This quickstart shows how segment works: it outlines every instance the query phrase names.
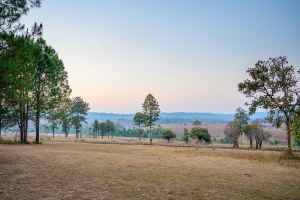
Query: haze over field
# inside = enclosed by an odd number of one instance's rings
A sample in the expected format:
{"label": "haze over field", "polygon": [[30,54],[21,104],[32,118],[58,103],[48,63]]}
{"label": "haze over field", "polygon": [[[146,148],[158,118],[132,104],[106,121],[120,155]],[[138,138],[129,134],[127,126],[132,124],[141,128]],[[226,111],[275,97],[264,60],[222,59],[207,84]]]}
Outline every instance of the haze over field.
{"label": "haze over field", "polygon": [[196,112],[233,113],[237,107],[242,107],[247,99],[237,91],[237,84],[248,78],[246,69],[253,66],[259,60],[266,60],[270,57],[287,56],[289,63],[299,69],[300,63],[300,1],[258,1],[154,1],[85,1],[81,0],[67,1],[51,0],[42,2],[42,7],[38,9],[32,9],[27,16],[22,17],[21,21],[29,28],[35,21],[44,25],[44,37],[58,52],[69,74],[70,85],[73,91],[72,96],[81,96],[85,101],[90,103],[91,111],[99,112],[130,113],[141,111],[141,105],[148,93],[152,93],[158,101],[163,112]]}

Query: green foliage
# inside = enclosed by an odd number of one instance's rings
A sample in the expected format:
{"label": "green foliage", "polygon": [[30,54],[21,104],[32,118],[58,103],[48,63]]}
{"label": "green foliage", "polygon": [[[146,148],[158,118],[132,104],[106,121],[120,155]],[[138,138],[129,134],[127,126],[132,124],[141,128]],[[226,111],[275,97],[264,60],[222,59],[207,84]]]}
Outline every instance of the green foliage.
{"label": "green foliage", "polygon": [[236,111],[235,113],[234,120],[235,121],[239,123],[237,124],[239,124],[241,128],[245,125],[249,123],[248,122],[250,119],[249,115],[247,114],[245,110],[239,107]]}
{"label": "green foliage", "polygon": [[115,131],[115,126],[114,122],[108,119],[106,122],[105,126],[105,130],[108,135],[108,139],[110,135],[111,135],[113,139],[113,135]]}
{"label": "green foliage", "polygon": [[183,139],[185,143],[188,143],[189,139],[189,136],[190,134],[187,128],[184,128],[184,134]]}
{"label": "green foliage", "polygon": [[144,126],[150,128],[150,142],[152,145],[152,142],[151,137],[152,139],[151,130],[152,126],[154,126],[154,122],[158,120],[159,120],[159,115],[160,111],[158,102],[156,100],[152,94],[148,94],[146,97],[144,102],[142,106],[143,110],[142,112],[144,116]]}
{"label": "green foliage", "polygon": [[172,130],[168,129],[166,129],[162,132],[161,136],[162,138],[168,140],[168,144],[169,142],[169,140],[173,138],[176,138],[176,134],[174,134]]}
{"label": "green foliage", "polygon": [[270,141],[270,145],[278,145],[279,143],[280,142],[276,139],[272,140],[274,141]]}
{"label": "green foliage", "polygon": [[133,119],[134,125],[138,126],[139,128],[136,132],[139,136],[139,140],[140,140],[144,130],[140,128],[142,124],[144,124],[146,116],[145,118],[145,115],[143,113],[137,112],[134,117]]}
{"label": "green foliage", "polygon": [[293,142],[297,144],[298,143],[300,143],[300,107],[297,107],[297,108],[293,116],[292,117],[291,129],[291,133],[293,136]]}
{"label": "green foliage", "polygon": [[213,138],[213,142],[217,142],[215,141],[217,140],[215,136]]}
{"label": "green foliage", "polygon": [[141,125],[144,124],[145,119],[146,117],[143,113],[139,112],[137,112],[134,117],[133,119],[134,125],[138,126],[140,128]]}
{"label": "green foliage", "polygon": [[40,7],[41,3],[41,0],[7,0],[3,1],[0,1],[0,32],[11,32],[13,33],[24,30],[24,25],[20,24],[20,19],[22,15],[26,15],[30,9],[36,7]]}
{"label": "green foliage", "polygon": [[84,102],[82,98],[80,97],[76,97],[72,99],[72,105],[70,113],[71,119],[71,123],[74,127],[76,131],[76,138],[78,138],[78,135],[82,126],[82,123],[85,122],[86,118],[85,117],[88,113],[89,109],[90,111],[89,103]]}
{"label": "green foliage", "polygon": [[200,142],[205,141],[206,143],[210,143],[211,142],[211,138],[209,132],[208,134],[208,129],[204,128],[199,128],[193,127],[190,133],[190,137],[194,139],[196,139]]}
{"label": "green foliage", "polygon": [[268,117],[265,119],[278,128],[284,123],[286,126],[287,134],[288,152],[291,153],[291,125],[293,122],[293,117],[296,111],[300,101],[299,90],[297,84],[299,79],[295,75],[295,70],[293,66],[287,66],[288,62],[286,56],[281,56],[277,58],[270,58],[266,61],[259,61],[256,63],[254,68],[250,68],[247,70],[252,80],[248,79],[238,84],[238,90],[252,100],[251,104],[245,103],[250,106],[249,108],[249,113],[250,115],[256,112],[257,108],[263,108],[268,110]]}
{"label": "green foliage", "polygon": [[232,140],[227,136],[226,136],[222,138],[221,137],[220,142],[222,144],[231,144],[232,142]]}
{"label": "green foliage", "polygon": [[94,121],[92,125],[93,129],[92,127],[93,138],[95,138],[99,137],[100,131],[100,124],[97,119],[95,120]]}

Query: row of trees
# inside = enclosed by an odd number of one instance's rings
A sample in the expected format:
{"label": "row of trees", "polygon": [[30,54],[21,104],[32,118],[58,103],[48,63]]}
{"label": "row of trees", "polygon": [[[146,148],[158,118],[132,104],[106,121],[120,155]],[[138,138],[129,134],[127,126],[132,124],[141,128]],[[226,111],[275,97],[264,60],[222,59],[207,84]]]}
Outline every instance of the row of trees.
{"label": "row of trees", "polygon": [[99,138],[101,134],[101,136],[103,140],[103,136],[106,135],[108,136],[108,140],[110,135],[111,135],[112,139],[115,131],[115,126],[114,122],[108,119],[109,120],[99,123],[100,122],[96,119],[92,125],[92,127],[90,129],[93,134],[93,138]]}
{"label": "row of trees", "polygon": [[53,127],[55,127],[55,118],[68,104],[71,91],[67,78],[68,76],[62,61],[54,49],[41,38],[42,34],[42,24],[38,25],[35,23],[30,30],[24,31],[24,26],[20,22],[20,17],[28,12],[30,8],[41,6],[41,0],[8,0],[6,1],[1,1],[0,18],[0,138],[1,136],[1,129],[18,125],[20,132],[20,138],[25,144],[27,141],[28,125],[29,119],[35,123],[36,131],[36,142],[39,142],[40,118],[45,117],[51,122]]}
{"label": "row of trees", "polygon": [[263,126],[258,120],[254,120],[251,124],[248,124],[248,122],[249,118],[244,110],[240,108],[238,108],[236,112],[235,119],[234,121],[228,122],[224,130],[224,135],[228,138],[229,138],[232,143],[234,148],[238,148],[239,147],[238,140],[240,136],[241,138],[244,133],[248,139],[250,143],[250,147],[253,148],[253,141],[257,142],[256,143],[256,149],[260,148],[261,150],[262,142],[271,138],[271,134],[263,128]]}

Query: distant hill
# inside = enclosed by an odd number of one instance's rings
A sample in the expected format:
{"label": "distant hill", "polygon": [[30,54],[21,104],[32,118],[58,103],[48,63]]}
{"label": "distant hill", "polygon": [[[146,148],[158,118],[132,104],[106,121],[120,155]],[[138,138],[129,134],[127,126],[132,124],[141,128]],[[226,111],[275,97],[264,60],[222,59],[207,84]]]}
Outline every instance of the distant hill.
{"label": "distant hill", "polygon": [[[156,123],[159,124],[182,123],[190,123],[194,121],[196,119],[200,120],[203,122],[228,122],[234,119],[234,114],[224,114],[206,113],[194,112],[196,113],[188,112],[177,112],[167,113],[163,112],[161,113],[160,114],[160,120]],[[109,119],[115,121],[117,121],[123,124],[128,124],[132,123],[132,120],[135,114],[124,114],[104,113],[90,112],[87,117],[89,122],[90,121],[94,121],[96,119],[103,121]],[[267,116],[267,112],[259,112],[249,117],[252,120],[256,119],[260,119],[262,120]]]}

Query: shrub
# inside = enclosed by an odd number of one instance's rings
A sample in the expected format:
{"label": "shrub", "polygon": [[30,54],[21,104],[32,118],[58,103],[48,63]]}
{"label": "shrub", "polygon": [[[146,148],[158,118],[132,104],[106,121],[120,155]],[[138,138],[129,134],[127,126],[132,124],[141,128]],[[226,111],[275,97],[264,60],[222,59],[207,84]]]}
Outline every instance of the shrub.
{"label": "shrub", "polygon": [[163,139],[167,139],[168,141],[169,144],[169,140],[173,138],[176,138],[176,134],[174,134],[172,130],[168,129],[167,129],[163,131],[161,135],[161,136]]}

